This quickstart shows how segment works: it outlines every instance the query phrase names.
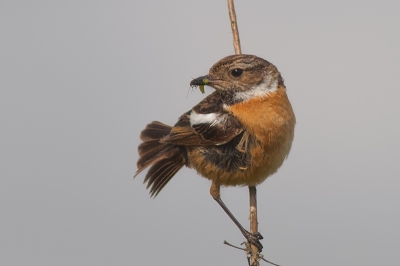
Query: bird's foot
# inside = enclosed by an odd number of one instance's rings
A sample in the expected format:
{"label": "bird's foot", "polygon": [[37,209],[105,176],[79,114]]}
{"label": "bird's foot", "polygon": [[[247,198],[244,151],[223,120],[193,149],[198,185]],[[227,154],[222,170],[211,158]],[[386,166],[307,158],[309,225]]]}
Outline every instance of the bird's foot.
{"label": "bird's foot", "polygon": [[259,252],[261,252],[263,248],[263,246],[260,242],[259,240],[263,239],[263,237],[259,232],[255,233],[251,233],[247,231],[244,233],[243,234],[244,236],[250,244],[254,245],[258,248]]}

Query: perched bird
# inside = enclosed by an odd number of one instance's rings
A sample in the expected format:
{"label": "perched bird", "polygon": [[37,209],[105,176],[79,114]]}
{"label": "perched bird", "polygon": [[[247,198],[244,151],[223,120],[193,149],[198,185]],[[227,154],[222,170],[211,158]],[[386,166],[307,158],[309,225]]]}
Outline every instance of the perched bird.
{"label": "perched bird", "polygon": [[220,186],[255,186],[261,183],[269,176],[275,173],[289,154],[294,136],[295,116],[287,96],[283,79],[280,73],[274,65],[263,59],[253,55],[231,55],[220,60],[211,67],[208,75],[197,78],[191,81],[190,86],[211,86],[216,90],[179,118],[177,123],[172,127],[157,121],[148,124],[142,132],[140,137],[142,141],[138,148],[140,158],[137,163],[138,168],[135,177],[146,168],[150,167],[144,180],[150,190],[150,194],[155,197],[179,170],[184,166],[195,169],[200,175],[212,181],[210,192],[212,196],[219,204],[238,227],[247,240],[262,250],[262,246],[259,240],[263,238],[260,233],[253,234],[244,229],[222,201],[220,195]]}

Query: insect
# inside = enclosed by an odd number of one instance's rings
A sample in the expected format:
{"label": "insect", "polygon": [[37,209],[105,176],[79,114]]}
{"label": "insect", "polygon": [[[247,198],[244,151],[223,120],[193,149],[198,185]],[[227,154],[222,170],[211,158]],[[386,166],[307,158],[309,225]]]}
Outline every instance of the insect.
{"label": "insect", "polygon": [[205,85],[200,85],[198,86],[201,93],[204,94],[205,93],[204,86]]}

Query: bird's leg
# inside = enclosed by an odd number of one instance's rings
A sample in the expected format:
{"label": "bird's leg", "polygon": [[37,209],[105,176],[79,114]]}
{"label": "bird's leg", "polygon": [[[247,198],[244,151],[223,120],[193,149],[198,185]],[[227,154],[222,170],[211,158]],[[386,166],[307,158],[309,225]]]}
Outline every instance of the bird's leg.
{"label": "bird's leg", "polygon": [[230,211],[226,205],[225,205],[220,196],[220,186],[214,183],[212,183],[210,190],[210,194],[214,199],[222,208],[231,219],[234,222],[248,242],[256,246],[259,250],[261,252],[263,247],[259,240],[263,239],[263,236],[258,232],[253,234],[246,230],[239,222]]}

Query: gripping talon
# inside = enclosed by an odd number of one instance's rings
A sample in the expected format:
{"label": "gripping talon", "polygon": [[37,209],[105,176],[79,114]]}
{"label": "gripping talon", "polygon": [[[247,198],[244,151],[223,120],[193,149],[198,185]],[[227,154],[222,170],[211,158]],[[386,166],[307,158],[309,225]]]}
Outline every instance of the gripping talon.
{"label": "gripping talon", "polygon": [[254,245],[258,248],[259,252],[262,252],[263,246],[259,240],[263,239],[263,237],[259,232],[255,233],[254,234],[247,231],[246,232],[245,234],[244,232],[244,236],[250,244]]}

